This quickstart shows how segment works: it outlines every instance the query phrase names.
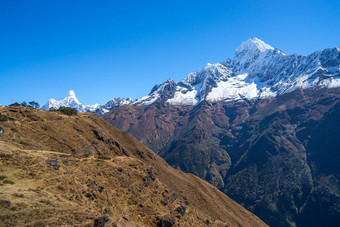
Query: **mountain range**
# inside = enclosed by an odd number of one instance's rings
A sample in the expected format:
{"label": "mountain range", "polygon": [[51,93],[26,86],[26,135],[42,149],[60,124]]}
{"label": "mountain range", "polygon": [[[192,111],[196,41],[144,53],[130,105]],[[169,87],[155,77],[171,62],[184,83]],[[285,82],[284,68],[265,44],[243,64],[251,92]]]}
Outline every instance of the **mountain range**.
{"label": "mountain range", "polygon": [[92,105],[84,105],[80,103],[76,96],[74,91],[70,90],[65,97],[64,97],[60,100],[50,99],[43,107],[42,105],[42,109],[47,110],[51,108],[53,108],[57,109],[62,106],[64,106],[74,108],[78,110],[76,111],[83,112],[92,112],[100,116],[101,116],[106,113],[111,109],[114,107],[116,107],[127,104],[131,104],[134,100],[130,98],[120,98],[120,97],[112,99],[105,104],[103,105],[96,104]]}
{"label": "mountain range", "polygon": [[58,107],[62,105],[73,107],[82,112],[96,112],[102,115],[107,112],[112,108],[127,104],[145,105],[149,105],[160,99],[164,100],[171,105],[196,105],[205,100],[209,102],[216,102],[222,100],[230,101],[234,100],[257,99],[273,97],[287,93],[299,88],[305,89],[315,87],[319,87],[332,88],[340,86],[340,73],[339,64],[340,48],[337,47],[320,50],[306,56],[299,54],[287,54],[280,50],[272,47],[256,37],[244,42],[237,48],[233,59],[228,59],[224,62],[213,64],[208,63],[204,68],[190,74],[178,83],[170,79],[159,85],[155,85],[147,96],[137,100],[133,100],[130,98],[117,98],[110,100],[106,105],[82,105],[75,96],[74,91],[70,91],[62,100],[58,101],[51,99],[42,108],[46,110],[51,107]]}
{"label": "mountain range", "polygon": [[193,174],[206,180],[259,217],[271,226],[336,226],[340,221],[340,169],[338,164],[340,160],[339,141],[336,137],[340,132],[339,120],[340,112],[340,48],[336,47],[323,49],[307,55],[285,53],[254,37],[242,43],[236,50],[233,58],[216,64],[209,64],[178,82],[169,79],[159,85],[155,85],[149,94],[127,105],[120,105],[107,110],[103,117],[113,125],[131,134],[163,158],[174,167]]}

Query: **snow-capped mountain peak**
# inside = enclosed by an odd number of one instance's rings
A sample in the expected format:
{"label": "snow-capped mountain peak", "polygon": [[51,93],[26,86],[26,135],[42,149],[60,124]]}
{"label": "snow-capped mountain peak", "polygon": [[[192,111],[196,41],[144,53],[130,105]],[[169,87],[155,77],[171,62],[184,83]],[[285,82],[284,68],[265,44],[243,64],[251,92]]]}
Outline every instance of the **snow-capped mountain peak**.
{"label": "snow-capped mountain peak", "polygon": [[268,50],[273,50],[275,49],[261,40],[255,37],[256,38],[250,39],[249,39],[241,44],[236,50],[235,52],[235,56],[243,55],[249,53],[253,53],[257,51],[262,52],[264,52]]}
{"label": "snow-capped mountain peak", "polygon": [[67,93],[66,97],[72,97],[76,99],[75,91],[74,90],[71,90]]}
{"label": "snow-capped mountain peak", "polygon": [[72,90],[70,90],[65,97],[64,97],[60,100],[51,99],[41,108],[48,111],[51,107],[57,109],[62,106],[74,108],[78,110],[80,112],[91,112],[96,113],[96,114],[101,116],[105,113],[112,109],[114,107],[130,104],[134,101],[130,98],[114,98],[108,102],[104,105],[95,104],[93,105],[84,105],[80,103],[76,96],[75,92]]}
{"label": "snow-capped mountain peak", "polygon": [[79,111],[85,111],[85,109],[86,109],[84,105],[82,105],[76,97],[75,92],[72,90],[71,90],[66,94],[68,95],[64,96],[61,100],[50,99],[42,108],[42,109],[49,110],[50,108],[54,108],[57,109],[62,106],[65,106],[74,108],[78,110]]}
{"label": "snow-capped mountain peak", "polygon": [[329,88],[336,87],[340,87],[340,48],[336,47],[323,49],[306,56],[299,54],[287,54],[278,49],[274,48],[257,38],[252,38],[244,42],[236,49],[234,58],[226,60],[228,61],[214,64],[209,63],[204,67],[195,72],[189,73],[189,75],[178,83],[175,82],[169,83],[169,80],[160,85],[156,85],[152,90],[149,95],[142,98],[135,102],[135,104],[142,105],[149,105],[159,99],[165,99],[168,104],[175,105],[195,105],[204,100],[213,102],[223,100],[253,99],[279,95],[292,91],[297,88],[324,87]]}

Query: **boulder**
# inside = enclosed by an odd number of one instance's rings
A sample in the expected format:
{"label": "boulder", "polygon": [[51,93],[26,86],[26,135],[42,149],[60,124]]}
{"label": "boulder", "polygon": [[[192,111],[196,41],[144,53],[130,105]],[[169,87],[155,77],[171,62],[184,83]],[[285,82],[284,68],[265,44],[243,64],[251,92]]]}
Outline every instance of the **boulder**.
{"label": "boulder", "polygon": [[98,186],[98,190],[100,193],[103,192],[104,188],[104,186]]}
{"label": "boulder", "polygon": [[157,225],[159,227],[172,227],[175,223],[176,222],[175,218],[167,218],[169,217],[163,218],[159,218],[158,216]]}
{"label": "boulder", "polygon": [[53,169],[58,170],[60,166],[60,163],[58,159],[49,159],[51,160],[46,160],[46,162],[50,164]]}
{"label": "boulder", "polygon": [[109,216],[105,215],[104,216],[96,218],[94,221],[94,227],[107,227],[108,225],[108,223],[110,220]]}

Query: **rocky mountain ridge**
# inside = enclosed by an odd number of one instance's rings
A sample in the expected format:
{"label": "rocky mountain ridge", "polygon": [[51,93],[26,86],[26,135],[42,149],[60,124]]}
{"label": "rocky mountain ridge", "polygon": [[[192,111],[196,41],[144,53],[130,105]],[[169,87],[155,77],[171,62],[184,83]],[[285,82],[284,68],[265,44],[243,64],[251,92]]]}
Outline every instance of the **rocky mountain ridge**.
{"label": "rocky mountain ridge", "polygon": [[135,104],[142,105],[150,105],[158,99],[164,97],[163,93],[166,93],[166,102],[172,105],[196,105],[204,100],[214,102],[224,100],[228,101],[244,99],[255,99],[273,97],[292,91],[300,87],[304,89],[314,87],[323,88],[321,87],[332,88],[340,86],[340,47],[322,49],[306,56],[299,54],[287,54],[278,49],[271,46],[256,38],[252,38],[244,42],[237,48],[233,59],[228,59],[224,62],[213,64],[208,64],[203,68],[195,72],[190,73],[187,77],[177,83],[169,79],[161,85],[156,85],[148,95],[136,101]]}
{"label": "rocky mountain ridge", "polygon": [[126,104],[149,105],[160,99],[165,101],[171,105],[196,105],[205,100],[211,102],[215,102],[223,100],[228,101],[232,101],[246,99],[259,99],[272,97],[293,91],[298,88],[332,88],[340,86],[340,47],[322,49],[306,56],[299,54],[287,54],[280,50],[272,47],[256,37],[243,42],[236,50],[234,58],[228,59],[224,62],[213,64],[208,63],[205,67],[195,72],[189,73],[189,75],[178,83],[170,79],[161,84],[154,86],[149,94],[137,100],[118,98],[114,98],[104,105],[82,105],[75,97],[74,91],[70,91],[66,97],[59,101],[52,99],[47,102],[42,109],[47,109],[51,107],[68,106],[75,108],[79,111],[84,112],[93,112],[101,116],[106,113],[113,107],[118,107]]}

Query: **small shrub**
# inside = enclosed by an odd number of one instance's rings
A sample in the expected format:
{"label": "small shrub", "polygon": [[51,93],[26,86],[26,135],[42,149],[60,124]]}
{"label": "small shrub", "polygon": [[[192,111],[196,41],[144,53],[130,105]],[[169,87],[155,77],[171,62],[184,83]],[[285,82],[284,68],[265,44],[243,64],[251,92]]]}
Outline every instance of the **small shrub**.
{"label": "small shrub", "polygon": [[98,156],[98,159],[105,160],[111,160],[111,158],[106,156]]}
{"label": "small shrub", "polygon": [[32,101],[30,102],[29,103],[29,107],[36,108],[37,110],[40,106],[39,103],[35,102],[36,101]]}
{"label": "small shrub", "polygon": [[59,107],[58,112],[60,112],[66,115],[72,116],[76,116],[78,113],[78,112],[75,108],[67,107],[61,106],[63,107]]}
{"label": "small shrub", "polygon": [[1,122],[6,121],[8,120],[6,116],[0,114],[0,121],[3,121]]}
{"label": "small shrub", "polygon": [[8,106],[19,106],[21,105],[17,102],[13,103]]}
{"label": "small shrub", "polygon": [[20,141],[19,144],[24,145],[28,145],[30,144],[24,141]]}
{"label": "small shrub", "polygon": [[135,163],[129,163],[128,166],[131,167],[136,168],[137,166],[137,164]]}
{"label": "small shrub", "polygon": [[0,180],[3,180],[7,178],[7,176],[1,175],[0,176]]}
{"label": "small shrub", "polygon": [[11,128],[11,131],[16,132],[17,132],[17,129],[13,128]]}
{"label": "small shrub", "polygon": [[82,156],[86,157],[89,157],[90,155],[91,154],[87,153]]}
{"label": "small shrub", "polygon": [[12,185],[16,183],[10,180],[6,179],[2,182],[5,184],[12,184]]}

